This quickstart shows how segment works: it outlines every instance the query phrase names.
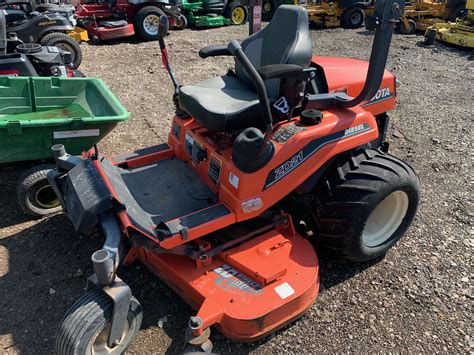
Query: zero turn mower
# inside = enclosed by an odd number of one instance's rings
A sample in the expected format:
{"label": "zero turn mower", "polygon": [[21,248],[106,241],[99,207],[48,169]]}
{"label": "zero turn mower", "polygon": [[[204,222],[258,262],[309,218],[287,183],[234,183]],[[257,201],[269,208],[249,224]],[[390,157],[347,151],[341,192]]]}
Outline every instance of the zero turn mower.
{"label": "zero turn mower", "polygon": [[185,22],[179,22],[178,29],[181,29],[189,25],[196,27],[216,27],[233,24],[236,25],[241,25],[246,23],[248,18],[248,8],[239,0],[207,0],[201,1],[187,0],[183,0],[181,4],[180,9],[183,14]]}
{"label": "zero turn mower", "polygon": [[142,40],[156,40],[158,37],[158,24],[161,17],[168,17],[169,21],[165,27],[166,32],[172,27],[179,26],[178,20],[183,20],[177,5],[178,1],[174,0],[82,0],[77,7],[76,12],[79,26],[87,30],[91,44],[97,44],[101,41],[104,41],[133,36],[136,32]]}
{"label": "zero turn mower", "polygon": [[200,57],[229,56],[235,57],[235,70],[194,85],[179,85],[171,69],[161,30],[159,39],[164,67],[168,70],[175,89],[173,97],[176,107],[168,142],[111,157],[104,156],[96,147],[79,158],[71,155],[60,144],[52,147],[58,167],[47,176],[77,232],[90,234],[99,227],[106,236],[104,247],[91,255],[95,274],[89,277],[89,289],[66,313],[57,332],[56,349],[59,354],[121,353],[130,345],[140,328],[142,308],[126,283],[117,276],[117,267],[140,260],[198,312],[190,320],[185,333],[187,351],[211,351],[210,328],[214,327],[227,337],[239,341],[254,341],[298,318],[315,302],[319,288],[318,258],[311,242],[335,256],[361,262],[381,256],[401,238],[414,218],[419,200],[419,179],[409,164],[387,153],[386,135],[389,122],[387,112],[395,107],[395,77],[385,69],[392,33],[403,7],[403,0],[378,0],[373,16],[368,17],[367,27],[376,30],[370,63],[355,59],[313,56],[307,14],[303,7],[284,5],[278,8],[270,24],[240,43],[233,39],[229,44],[206,47],[199,52]]}
{"label": "zero turn mower", "polygon": [[296,0],[295,4],[303,6],[307,9],[310,22],[318,26],[325,27],[340,27],[341,25],[346,28],[358,28],[363,27],[365,16],[370,14],[373,10],[374,5],[374,1],[370,0],[346,0],[330,1]]}
{"label": "zero turn mower", "polygon": [[3,11],[5,15],[7,30],[7,36],[18,39],[25,43],[37,43],[43,46],[52,46],[60,48],[70,53],[72,57],[74,70],[78,68],[82,61],[82,52],[80,46],[80,41],[87,38],[82,30],[75,28],[76,22],[74,15],[74,6],[64,4],[44,7],[51,4],[38,4],[33,0],[6,0]]}
{"label": "zero turn mower", "polygon": [[426,31],[427,28],[436,24],[448,21],[454,22],[459,17],[463,17],[466,13],[466,0],[444,0],[440,1],[424,0],[415,0],[412,2],[407,2],[400,22],[397,27],[398,32],[402,34],[414,34],[417,30]]}
{"label": "zero turn mower", "polygon": [[456,20],[457,22],[437,23],[427,29],[425,33],[425,42],[428,46],[434,43],[435,39],[463,47],[474,48],[474,0],[467,0],[466,7],[467,11],[466,15]]}

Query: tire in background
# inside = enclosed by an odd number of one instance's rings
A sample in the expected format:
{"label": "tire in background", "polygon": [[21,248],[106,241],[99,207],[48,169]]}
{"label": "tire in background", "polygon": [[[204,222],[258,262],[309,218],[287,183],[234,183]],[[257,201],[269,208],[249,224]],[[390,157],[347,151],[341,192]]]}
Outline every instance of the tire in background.
{"label": "tire in background", "polygon": [[[146,6],[139,10],[135,17],[134,24],[135,30],[142,39],[147,41],[154,40],[158,40],[158,25],[160,17],[164,16],[167,17],[163,10],[155,6]],[[164,35],[168,34],[169,28],[169,21],[167,21],[167,25],[165,27],[165,31]],[[156,26],[156,33],[154,30]]]}
{"label": "tire in background", "polygon": [[242,25],[246,23],[248,19],[248,11],[246,7],[239,2],[241,1],[233,1],[228,4],[225,11],[225,17],[229,19],[233,25]]}
{"label": "tire in background", "polygon": [[437,32],[437,30],[433,28],[431,29],[429,29],[427,35],[426,33],[424,41],[425,45],[433,45],[435,41]]}
{"label": "tire in background", "polygon": [[364,9],[360,7],[356,6],[345,10],[341,17],[341,21],[343,26],[346,28],[353,29],[362,27],[364,23],[365,15]]}
{"label": "tire in background", "polygon": [[317,184],[313,192],[314,204],[309,215],[308,225],[314,230],[316,235],[315,240],[316,245],[332,256],[360,262],[376,258],[385,254],[403,235],[410,225],[417,211],[419,200],[419,179],[411,166],[397,158],[381,151],[369,149],[357,152],[339,160],[327,171]]}
{"label": "tire in background", "polygon": [[188,23],[187,20],[186,16],[182,14],[181,13],[176,21],[176,25],[174,27],[175,30],[182,30],[186,28]]}
{"label": "tire in background", "polygon": [[273,17],[276,10],[276,5],[274,1],[275,0],[263,0],[262,7],[262,20],[266,21],[270,21]]}
{"label": "tire in background", "polygon": [[73,69],[77,69],[82,62],[82,52],[79,43],[68,35],[64,33],[57,32],[53,32],[46,35],[40,40],[40,44],[44,46],[54,46],[71,53],[72,59]]}
{"label": "tire in background", "polygon": [[56,334],[55,345],[56,353],[60,355],[75,355],[90,354],[94,353],[98,355],[107,354],[122,354],[128,348],[135,338],[139,331],[142,319],[142,310],[138,301],[133,296],[127,317],[128,323],[125,328],[121,342],[113,348],[109,348],[106,344],[111,325],[113,306],[113,302],[101,289],[92,289],[76,301],[66,313],[61,322]]}
{"label": "tire in background", "polygon": [[415,33],[417,28],[416,26],[416,22],[413,20],[409,19],[408,22],[408,26],[404,26],[406,25],[402,22],[399,23],[397,27],[400,34],[407,35],[413,34]]}
{"label": "tire in background", "polygon": [[16,190],[17,194],[18,202],[23,211],[33,217],[40,218],[61,211],[62,208],[54,192],[47,179],[47,173],[56,167],[52,164],[42,164],[32,168],[23,173],[18,182]]}

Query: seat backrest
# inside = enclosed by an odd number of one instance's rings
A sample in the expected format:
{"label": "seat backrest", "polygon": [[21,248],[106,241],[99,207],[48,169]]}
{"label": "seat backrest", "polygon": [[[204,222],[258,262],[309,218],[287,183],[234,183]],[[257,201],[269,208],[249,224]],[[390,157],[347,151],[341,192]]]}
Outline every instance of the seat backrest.
{"label": "seat backrest", "polygon": [[[291,5],[281,5],[276,11],[270,23],[263,29],[244,40],[241,45],[246,55],[257,69],[262,66],[273,64],[295,64],[300,65],[306,68],[310,65],[312,54],[312,43],[309,30],[308,17],[306,11],[303,7]],[[279,97],[280,91],[280,79],[273,79],[266,82],[266,88],[268,97],[275,99]],[[240,64],[236,60],[235,71],[240,80],[247,84],[249,87],[254,88],[252,82]]]}

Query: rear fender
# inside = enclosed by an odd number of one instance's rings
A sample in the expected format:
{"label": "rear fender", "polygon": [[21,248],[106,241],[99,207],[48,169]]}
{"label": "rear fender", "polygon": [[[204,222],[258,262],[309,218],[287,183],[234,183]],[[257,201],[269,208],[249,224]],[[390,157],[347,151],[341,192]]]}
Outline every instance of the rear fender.
{"label": "rear fender", "polygon": [[46,15],[39,15],[16,26],[8,28],[8,32],[15,32],[20,39],[25,42],[37,42],[48,33],[53,32],[69,32],[74,30],[74,26],[70,23],[68,19],[61,15],[57,14],[50,14]]}
{"label": "rear fender", "polygon": [[[320,82],[320,86],[328,92],[343,92],[352,97],[356,97],[361,91],[365,83],[369,63],[358,59],[337,57],[315,56],[312,59],[312,66],[318,68],[318,78]],[[375,96],[368,102],[361,105],[364,109],[370,112],[375,116],[392,110],[396,104],[396,77],[388,71],[385,70],[381,86]]]}

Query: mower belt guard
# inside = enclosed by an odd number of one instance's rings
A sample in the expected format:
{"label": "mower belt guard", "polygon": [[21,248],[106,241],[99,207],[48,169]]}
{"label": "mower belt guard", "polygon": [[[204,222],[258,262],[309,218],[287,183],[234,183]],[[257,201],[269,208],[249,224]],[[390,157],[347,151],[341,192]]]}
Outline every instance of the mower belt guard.
{"label": "mower belt guard", "polygon": [[253,341],[283,326],[303,314],[314,302],[319,290],[318,260],[315,251],[308,241],[292,231],[292,227],[280,231],[273,229],[258,237],[220,254],[207,265],[196,267],[196,262],[187,257],[149,252],[142,249],[137,250],[138,257],[161,277],[168,285],[194,308],[198,310],[197,316],[202,319],[202,326],[194,332],[197,337],[207,328],[214,325],[228,338],[240,341]]}

